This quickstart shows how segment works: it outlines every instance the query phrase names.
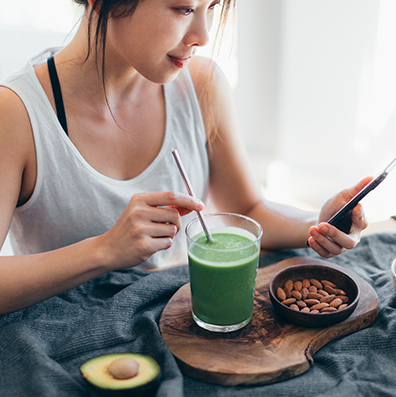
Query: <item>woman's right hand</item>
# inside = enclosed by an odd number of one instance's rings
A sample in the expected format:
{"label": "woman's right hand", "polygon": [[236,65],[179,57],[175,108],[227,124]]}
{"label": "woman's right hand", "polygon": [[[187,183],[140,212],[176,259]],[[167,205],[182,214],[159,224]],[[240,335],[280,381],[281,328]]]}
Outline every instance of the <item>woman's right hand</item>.
{"label": "woman's right hand", "polygon": [[193,211],[201,211],[205,206],[199,199],[180,193],[170,191],[168,192],[144,193],[135,194],[113,227],[98,238],[102,257],[110,270],[137,266],[145,261],[153,254],[161,250],[165,250],[171,247],[174,238],[181,228],[181,217]]}
{"label": "woman's right hand", "polygon": [[335,196],[327,201],[320,212],[318,225],[312,226],[309,230],[310,236],[308,240],[309,246],[324,258],[330,258],[343,252],[347,249],[352,249],[357,245],[360,240],[360,233],[368,226],[363,209],[360,203],[355,206],[351,212],[352,225],[349,233],[344,233],[334,226],[327,223],[327,220],[356,195],[374,178],[367,177],[351,188],[345,189]]}

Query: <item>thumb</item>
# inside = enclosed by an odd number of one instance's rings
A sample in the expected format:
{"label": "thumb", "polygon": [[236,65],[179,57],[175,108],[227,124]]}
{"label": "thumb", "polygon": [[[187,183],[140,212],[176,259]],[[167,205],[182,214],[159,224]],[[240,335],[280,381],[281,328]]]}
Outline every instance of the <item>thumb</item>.
{"label": "thumb", "polygon": [[351,199],[357,194],[367,185],[373,180],[373,177],[370,176],[363,179],[354,186],[350,188],[345,190],[345,194],[347,199],[349,200]]}

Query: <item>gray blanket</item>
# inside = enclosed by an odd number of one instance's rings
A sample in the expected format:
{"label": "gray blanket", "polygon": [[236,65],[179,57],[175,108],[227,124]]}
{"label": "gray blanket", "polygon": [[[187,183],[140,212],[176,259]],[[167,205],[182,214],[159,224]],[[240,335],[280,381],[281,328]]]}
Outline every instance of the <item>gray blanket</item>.
{"label": "gray blanket", "polygon": [[[96,396],[83,381],[79,372],[80,365],[88,359],[102,354],[127,351],[147,354],[155,358],[162,369],[162,379],[156,395],[165,397],[224,396],[370,396],[396,396],[396,295],[393,290],[390,272],[391,261],[396,257],[396,234],[383,233],[364,237],[356,249],[333,258],[332,262],[350,268],[373,286],[379,296],[379,316],[372,326],[334,341],[320,349],[314,356],[314,364],[307,372],[289,380],[265,386],[233,387],[218,386],[204,383],[183,376],[160,334],[158,324],[161,313],[171,296],[184,284],[188,282],[188,270],[187,266],[152,273],[134,270],[109,273],[67,292],[27,309],[0,317],[0,397],[46,396],[53,397]],[[301,249],[281,253],[264,255],[260,259],[260,266],[265,266],[293,256],[313,256],[313,250]]]}

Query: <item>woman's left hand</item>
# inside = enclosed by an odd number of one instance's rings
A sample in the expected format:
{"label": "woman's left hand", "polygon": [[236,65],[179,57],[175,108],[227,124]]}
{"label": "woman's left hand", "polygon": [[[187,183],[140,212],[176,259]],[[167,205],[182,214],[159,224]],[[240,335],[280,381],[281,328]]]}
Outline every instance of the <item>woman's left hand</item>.
{"label": "woman's left hand", "polygon": [[360,240],[360,233],[368,226],[361,204],[357,204],[351,213],[352,225],[349,234],[343,232],[328,223],[327,220],[360,191],[365,186],[373,179],[369,177],[364,179],[352,188],[341,191],[338,195],[327,201],[320,212],[318,224],[309,229],[310,236],[308,240],[310,247],[323,257],[330,258],[356,246]]}

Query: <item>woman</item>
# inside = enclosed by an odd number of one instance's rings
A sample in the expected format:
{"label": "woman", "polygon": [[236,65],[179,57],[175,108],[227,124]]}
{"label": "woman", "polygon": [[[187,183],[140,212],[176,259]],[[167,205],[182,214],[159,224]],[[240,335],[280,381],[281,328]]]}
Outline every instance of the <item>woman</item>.
{"label": "woman", "polygon": [[367,226],[360,204],[354,209],[351,233],[347,235],[324,222],[371,179],[366,179],[352,189],[343,191],[324,206],[317,220],[300,220],[284,216],[266,207],[247,165],[248,161],[235,129],[229,88],[223,75],[209,60],[193,57],[196,48],[206,45],[215,7],[222,7],[224,21],[233,6],[233,0],[225,0],[222,6],[215,0],[74,0],[86,8],[75,38],[64,48],[47,50],[32,59],[24,69],[5,79],[0,88],[0,193],[0,241],[2,245],[9,229],[16,256],[0,258],[0,314],[22,309],[81,284],[108,271],[133,267],[158,268],[187,262],[183,235],[179,231],[193,215],[204,207],[202,201],[188,197],[171,154],[173,148],[179,151],[198,197],[204,200],[208,193],[219,210],[244,214],[263,224],[262,248],[276,250],[305,246],[308,237],[310,246],[323,257],[331,257],[356,246],[360,231]]}

